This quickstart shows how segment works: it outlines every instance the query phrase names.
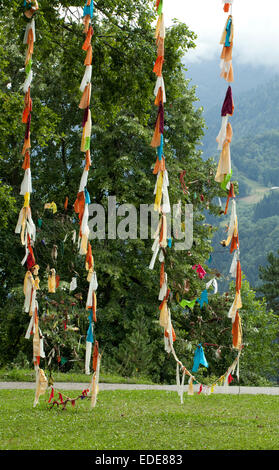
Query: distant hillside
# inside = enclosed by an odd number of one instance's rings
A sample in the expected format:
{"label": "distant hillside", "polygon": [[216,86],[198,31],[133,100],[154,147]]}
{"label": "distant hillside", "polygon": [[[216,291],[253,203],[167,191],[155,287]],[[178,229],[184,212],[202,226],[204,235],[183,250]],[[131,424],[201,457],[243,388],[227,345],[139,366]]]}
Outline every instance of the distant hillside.
{"label": "distant hillside", "polygon": [[[279,192],[270,191],[272,187],[279,186],[279,82],[278,77],[273,76],[272,68],[268,71],[241,66],[235,67],[236,81],[232,86],[235,106],[235,113],[231,120],[234,134],[231,146],[231,152],[233,172],[233,179],[239,182],[240,193],[238,197],[237,206],[239,225],[241,259],[243,271],[252,285],[257,286],[259,282],[258,271],[259,265],[265,265],[268,252],[276,252],[279,248]],[[214,67],[212,63],[198,64],[188,71],[192,73],[193,80],[198,84],[197,93],[200,98],[200,105],[204,106],[204,117],[208,128],[204,136],[202,149],[204,153],[204,158],[214,157],[217,164],[219,157],[216,140],[221,124],[221,109],[227,88],[227,84],[216,75],[216,69],[219,65],[217,60]],[[210,224],[219,225],[219,229],[214,238],[215,252],[212,259],[212,266],[220,271],[228,283],[230,264],[232,257],[228,251],[223,249],[219,242],[225,237],[226,225],[229,221],[230,214],[217,219],[210,219]]]}
{"label": "distant hillside", "polygon": [[[185,74],[186,78],[192,80],[192,84],[197,86],[196,93],[200,101],[198,104],[203,107],[206,113],[217,105],[218,114],[220,110],[220,105],[223,99],[226,86],[226,82],[219,77],[220,70],[219,65],[220,59],[216,55],[216,58],[212,60],[193,63],[187,63],[187,55],[184,62],[187,70]],[[273,79],[275,75],[274,70],[269,67],[255,67],[245,64],[239,64],[235,58],[234,60],[234,67],[235,81],[233,85],[234,93],[236,98],[243,93],[248,92],[252,89],[262,85]]]}
{"label": "distant hillside", "polygon": [[[236,94],[233,85],[232,87],[235,109],[234,115],[231,119],[234,134],[232,144],[235,145],[240,139],[247,138],[248,140],[245,144],[251,146],[257,136],[267,133],[266,139],[261,139],[262,142],[269,139],[268,133],[273,130],[279,131],[279,81],[277,77],[272,80],[258,87],[239,95]],[[218,104],[204,113],[204,117],[208,128],[203,141],[203,149],[205,156],[209,156],[213,154],[217,154],[217,150],[216,137],[219,131],[221,123],[221,110],[226,91],[226,87],[224,88],[222,100]]]}
{"label": "distant hillside", "polygon": [[[260,202],[257,204],[244,204],[238,200],[237,210],[239,222],[239,236],[240,246],[241,264],[243,272],[253,287],[259,286],[259,274],[258,269],[260,265],[265,266],[267,255],[271,251],[276,253],[279,248],[279,191],[277,194],[277,204],[272,208],[273,200],[267,212],[266,204],[270,204],[266,197],[264,203]],[[226,288],[230,279],[229,272],[232,257],[228,249],[224,249],[219,242],[226,237],[226,229],[225,225],[229,222],[229,215],[220,219],[211,219],[210,222],[219,225],[219,229],[214,238],[213,243],[215,250],[211,267],[216,268],[224,276],[225,280],[222,285]],[[274,211],[273,215],[269,215]]]}
{"label": "distant hillside", "polygon": [[[238,140],[231,146],[232,154],[234,165],[240,173],[261,184],[268,187],[275,186],[279,186],[279,117],[277,117],[278,123],[278,128],[276,129],[267,130],[263,133],[251,135]],[[268,117],[263,121],[267,122]]]}

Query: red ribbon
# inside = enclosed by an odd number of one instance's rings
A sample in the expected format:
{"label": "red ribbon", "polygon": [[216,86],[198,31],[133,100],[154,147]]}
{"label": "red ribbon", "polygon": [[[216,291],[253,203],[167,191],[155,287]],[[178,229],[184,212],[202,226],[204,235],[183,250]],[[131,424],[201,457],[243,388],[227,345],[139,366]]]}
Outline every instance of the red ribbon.
{"label": "red ribbon", "polygon": [[53,387],[52,387],[50,395],[48,402],[49,404],[51,401],[54,397],[54,391]]}
{"label": "red ribbon", "polygon": [[59,398],[61,403],[63,403],[63,398],[60,392],[59,393]]}
{"label": "red ribbon", "polygon": [[186,170],[185,170],[181,172],[180,177],[180,182],[182,187],[183,193],[187,195],[188,194],[189,194],[188,188],[185,183],[184,179],[185,173],[186,175]]}

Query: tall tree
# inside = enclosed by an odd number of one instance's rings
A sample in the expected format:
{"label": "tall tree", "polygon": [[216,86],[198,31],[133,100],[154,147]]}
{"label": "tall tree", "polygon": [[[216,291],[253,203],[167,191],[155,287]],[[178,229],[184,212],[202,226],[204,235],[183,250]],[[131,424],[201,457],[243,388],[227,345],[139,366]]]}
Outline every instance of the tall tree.
{"label": "tall tree", "polygon": [[[39,228],[35,249],[42,282],[41,304],[43,311],[46,301],[46,268],[54,264],[50,253],[54,245],[58,246],[57,271],[61,279],[69,283],[74,272],[78,273],[78,290],[85,304],[88,285],[85,278],[84,261],[72,245],[71,234],[79,226],[73,207],[82,171],[82,156],[80,152],[81,124],[82,117],[78,105],[80,98],[79,86],[83,73],[82,31],[80,2],[49,2],[42,0],[37,17],[37,37],[34,55],[32,93],[34,100],[31,131],[32,145],[31,163],[34,191],[31,201],[34,219]],[[129,203],[139,209],[140,204],[152,204],[155,178],[152,172],[155,156],[150,144],[156,119],[153,92],[156,78],[152,71],[156,55],[154,40],[154,1],[100,0],[95,3],[93,46],[92,99],[92,170],[88,183],[91,200],[107,208],[108,196],[115,196],[118,204]],[[197,147],[203,135],[204,122],[201,109],[195,107],[195,91],[185,79],[182,58],[194,44],[195,36],[184,23],[175,22],[167,31],[165,42],[165,56],[164,75],[167,93],[165,120],[165,152],[170,182],[169,190],[171,203],[192,203],[194,208],[194,243],[190,251],[169,250],[167,261],[172,298],[173,320],[182,336],[177,342],[178,351],[185,354],[184,341],[190,327],[177,305],[182,296],[191,299],[199,297],[205,287],[191,267],[198,263],[205,266],[209,277],[216,274],[206,264],[211,251],[212,227],[204,223],[205,209],[216,215],[220,212],[213,202],[215,196],[222,194],[214,181],[215,168],[212,160],[204,161]],[[169,364],[162,347],[162,332],[158,322],[158,299],[159,272],[149,270],[152,241],[138,238],[134,240],[94,240],[92,244],[98,278],[97,338],[105,349],[104,364],[108,367],[123,367],[123,349],[130,345],[130,357],[134,357],[134,345],[138,345],[137,352],[146,358],[137,367],[148,367],[155,378],[162,379],[173,373],[173,363]],[[5,78],[1,78],[1,115],[3,132],[0,144],[1,174],[19,208],[21,203],[18,195],[22,176],[20,149],[22,145],[23,127],[20,120],[23,98],[19,90],[23,78],[20,69],[24,52],[22,41],[25,27],[25,21],[17,2],[11,2],[8,8],[3,4],[0,30],[5,42],[0,51],[4,66]],[[15,213],[9,221],[1,249],[4,253],[2,273],[6,288],[3,300],[2,318],[8,306],[7,297],[14,287],[22,283],[24,269],[19,265],[23,255],[20,243],[13,233],[17,218]],[[44,203],[56,201],[58,213],[53,215],[44,211]],[[188,194],[184,194],[179,179],[183,170],[186,184],[190,182]],[[67,213],[63,206],[66,195],[70,198]],[[23,333],[12,329],[15,336]],[[13,264],[8,262],[13,252]]]}
{"label": "tall tree", "polygon": [[258,289],[258,292],[265,297],[269,308],[273,310],[278,316],[279,312],[279,253],[278,249],[277,255],[272,252],[269,253],[267,257],[267,263],[266,267],[260,266],[259,269],[259,277],[262,282]]}

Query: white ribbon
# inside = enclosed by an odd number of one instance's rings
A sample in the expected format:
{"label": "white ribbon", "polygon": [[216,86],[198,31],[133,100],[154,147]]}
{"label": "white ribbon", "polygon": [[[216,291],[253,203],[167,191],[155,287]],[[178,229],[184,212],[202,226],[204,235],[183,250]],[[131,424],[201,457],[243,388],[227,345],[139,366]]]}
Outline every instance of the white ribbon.
{"label": "white ribbon", "polygon": [[36,41],[35,26],[35,22],[33,17],[32,20],[27,24],[23,41],[23,44],[27,44],[28,36],[30,28],[31,29],[33,30],[33,38],[34,42]]}
{"label": "white ribbon", "polygon": [[89,174],[88,170],[86,170],[84,169],[80,182],[79,192],[85,191],[84,190],[87,185],[88,177],[88,172]]}
{"label": "white ribbon", "polygon": [[231,215],[229,227],[228,231],[227,238],[231,238],[233,235],[235,227],[235,223],[237,219],[236,210],[236,205],[235,200],[232,200],[232,204]]}
{"label": "white ribbon", "polygon": [[168,173],[166,169],[164,172],[163,178],[163,182],[162,191],[163,199],[161,209],[163,213],[170,213],[171,211],[169,198],[168,189],[169,184]]}
{"label": "white ribbon", "polygon": [[226,139],[227,128],[228,120],[228,115],[222,117],[222,121],[220,130],[216,140],[218,143],[218,150],[222,150],[224,143]]}
{"label": "white ribbon", "polygon": [[159,237],[157,236],[153,244],[152,248],[153,254],[149,267],[150,270],[152,270],[154,269],[154,265],[160,248],[159,241]]}
{"label": "white ribbon", "polygon": [[88,65],[90,66],[86,66],[85,71],[80,87],[80,91],[83,92],[87,84],[91,82],[92,72],[92,65]]}
{"label": "white ribbon", "polygon": [[20,195],[24,195],[23,196],[27,193],[32,193],[32,185],[31,176],[31,172],[30,168],[29,168],[25,170],[24,177],[21,184]]}
{"label": "white ribbon", "polygon": [[92,343],[87,341],[86,344],[86,349],[85,366],[85,373],[86,375],[90,375],[90,363],[92,352]]}
{"label": "white ribbon", "polygon": [[160,87],[162,88],[163,96],[163,100],[164,104],[166,101],[166,97],[164,81],[163,76],[158,76],[157,79],[154,91],[154,95],[157,97],[158,92]]}
{"label": "white ribbon", "polygon": [[93,292],[97,290],[98,286],[96,273],[94,272],[93,271],[92,275],[88,290],[87,300],[86,304],[86,308],[91,307],[92,307],[92,302]]}
{"label": "white ribbon", "polygon": [[206,290],[208,290],[212,284],[213,288],[214,286],[214,293],[215,295],[218,291],[218,284],[216,279],[214,277],[213,279],[209,281],[206,285]]}
{"label": "white ribbon", "polygon": [[33,77],[33,72],[31,69],[23,84],[22,86],[21,84],[21,89],[23,89],[24,93],[27,93],[32,81]]}
{"label": "white ribbon", "polygon": [[75,290],[77,287],[77,278],[75,277],[73,277],[70,284],[70,292]]}

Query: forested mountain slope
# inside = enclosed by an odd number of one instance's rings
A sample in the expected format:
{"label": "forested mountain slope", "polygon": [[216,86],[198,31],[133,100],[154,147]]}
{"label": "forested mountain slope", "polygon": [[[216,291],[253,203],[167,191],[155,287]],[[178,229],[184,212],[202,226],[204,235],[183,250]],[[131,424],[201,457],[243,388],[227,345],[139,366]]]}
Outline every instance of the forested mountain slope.
{"label": "forested mountain slope", "polygon": [[[279,86],[278,77],[274,77],[274,79],[265,83],[265,84],[252,89],[248,92],[245,92],[238,95],[234,91],[234,85],[232,89],[235,107],[234,115],[231,120],[233,128],[234,134],[232,142],[232,147],[238,144],[239,140],[243,140],[247,150],[251,149],[255,139],[261,136],[260,142],[256,145],[262,145],[265,140],[270,140],[270,131],[279,129]],[[204,151],[206,155],[217,152],[215,143],[220,127],[222,99],[217,105],[207,111],[205,108],[205,119],[208,128],[204,140]],[[238,154],[233,160],[237,166]],[[224,87],[224,91],[223,100],[225,97],[226,87]],[[250,174],[245,172],[246,176]]]}
{"label": "forested mountain slope", "polygon": [[[217,108],[223,97],[223,93],[226,85],[224,81],[218,77],[220,71],[219,64],[220,58],[216,55],[213,59],[194,62],[188,62],[187,54],[184,61],[186,69],[186,79],[192,79],[192,85],[197,86],[196,93],[200,101],[206,112],[217,105]],[[275,75],[279,72],[270,67],[256,66],[252,66],[248,64],[239,63],[235,57],[234,60],[234,70],[235,80],[233,87],[235,97],[239,96],[243,93],[248,93],[253,88],[260,87],[273,79]]]}
{"label": "forested mountain slope", "polygon": [[[231,154],[233,173],[233,180],[239,182],[238,210],[241,257],[243,266],[243,270],[251,284],[256,287],[259,281],[258,272],[259,265],[265,265],[268,252],[272,251],[276,252],[279,247],[279,194],[271,189],[279,185],[279,81],[275,74],[271,80],[272,70],[269,77],[267,72],[255,74],[255,80],[250,80],[254,69],[247,66],[246,70],[250,83],[259,83],[257,87],[241,92],[237,74],[235,78],[236,83],[232,87],[235,109],[234,115],[231,119],[234,134],[231,146]],[[200,65],[200,76],[196,77],[198,85],[197,92],[200,99],[200,105],[204,107],[204,116],[207,128],[203,141],[203,155],[205,159],[213,156],[217,164],[219,157],[216,140],[221,124],[221,109],[227,88],[225,83],[218,79],[218,60],[216,64],[216,84],[212,87],[212,81],[206,79],[206,64],[204,64],[204,76]],[[215,252],[212,263],[224,276],[228,280],[230,254],[222,248],[219,242],[224,239],[226,227],[229,221],[229,214],[220,218],[209,218],[210,223],[219,225],[219,229],[214,238]],[[208,104],[213,101],[214,92],[216,105],[208,108]],[[244,89],[249,85],[246,81],[243,85]],[[203,86],[199,85],[199,81],[203,82]],[[210,94],[210,85],[213,89]],[[225,198],[221,203],[225,204]]]}

